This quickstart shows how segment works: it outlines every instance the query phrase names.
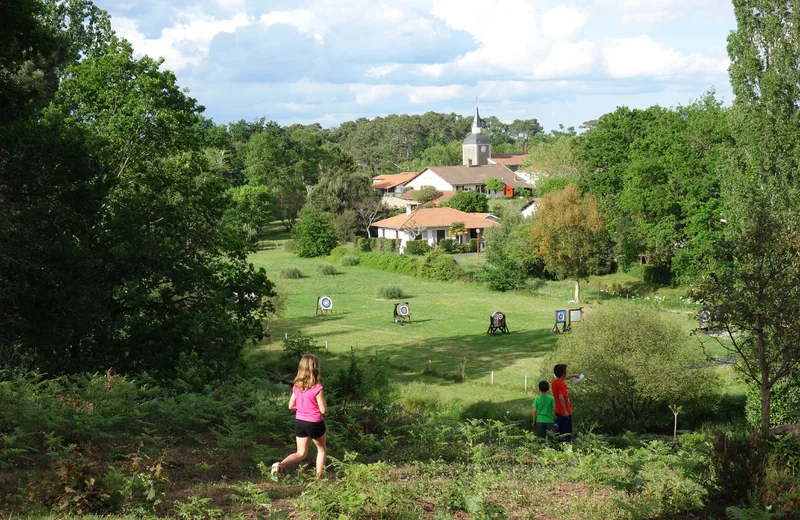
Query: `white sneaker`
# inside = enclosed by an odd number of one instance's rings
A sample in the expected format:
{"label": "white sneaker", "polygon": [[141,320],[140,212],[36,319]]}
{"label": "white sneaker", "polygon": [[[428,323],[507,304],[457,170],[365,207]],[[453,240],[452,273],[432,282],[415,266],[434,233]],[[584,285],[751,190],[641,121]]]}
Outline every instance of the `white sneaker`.
{"label": "white sneaker", "polygon": [[271,479],[274,481],[278,481],[279,476],[280,472],[280,462],[275,462],[271,467]]}

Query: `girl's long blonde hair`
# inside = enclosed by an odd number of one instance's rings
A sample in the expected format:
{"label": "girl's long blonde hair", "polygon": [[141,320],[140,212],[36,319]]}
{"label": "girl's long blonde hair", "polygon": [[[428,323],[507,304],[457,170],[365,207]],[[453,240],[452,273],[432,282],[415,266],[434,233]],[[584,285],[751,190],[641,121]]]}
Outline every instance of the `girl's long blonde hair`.
{"label": "girl's long blonde hair", "polygon": [[310,354],[306,354],[302,358],[299,364],[297,374],[294,380],[294,386],[298,388],[299,390],[304,391],[314,386],[319,382],[320,374],[320,359],[316,356]]}

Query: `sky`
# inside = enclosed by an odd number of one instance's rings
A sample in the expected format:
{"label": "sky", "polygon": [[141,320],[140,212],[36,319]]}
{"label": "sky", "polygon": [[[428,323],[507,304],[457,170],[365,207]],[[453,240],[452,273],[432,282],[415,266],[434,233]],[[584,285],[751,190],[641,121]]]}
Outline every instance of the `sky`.
{"label": "sky", "polygon": [[164,67],[175,71],[180,85],[206,107],[205,115],[221,123],[265,117],[283,124],[319,122],[325,128],[362,117],[424,113],[430,111],[471,115],[477,100],[482,116],[495,116],[508,124],[516,119],[536,118],[547,129],[580,125],[620,106],[635,108],[687,104],[712,88],[726,102],[733,100],[727,73],[726,37],[736,24],[729,0],[393,0],[96,0],[97,5],[111,13],[113,30],[131,42],[136,54],[165,58]]}

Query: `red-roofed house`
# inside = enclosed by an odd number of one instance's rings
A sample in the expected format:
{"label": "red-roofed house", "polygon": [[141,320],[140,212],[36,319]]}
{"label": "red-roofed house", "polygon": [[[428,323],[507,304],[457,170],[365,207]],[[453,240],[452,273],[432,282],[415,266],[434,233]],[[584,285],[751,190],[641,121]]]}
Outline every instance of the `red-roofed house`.
{"label": "red-roofed house", "polygon": [[[378,236],[390,239],[399,239],[401,250],[405,247],[407,241],[417,239],[412,234],[413,230],[421,230],[421,239],[427,240],[430,245],[434,245],[443,239],[450,238],[465,242],[472,238],[479,238],[483,233],[484,229],[500,225],[495,216],[487,213],[469,213],[450,208],[423,208],[412,211],[409,207],[406,213],[376,222],[372,225],[378,230]],[[449,227],[456,222],[463,222],[469,234],[462,237],[452,236],[448,234]]]}
{"label": "red-roofed house", "polygon": [[383,196],[396,196],[400,195],[407,184],[417,176],[421,172],[402,172],[404,173],[389,175],[379,175],[373,178],[373,187]]}

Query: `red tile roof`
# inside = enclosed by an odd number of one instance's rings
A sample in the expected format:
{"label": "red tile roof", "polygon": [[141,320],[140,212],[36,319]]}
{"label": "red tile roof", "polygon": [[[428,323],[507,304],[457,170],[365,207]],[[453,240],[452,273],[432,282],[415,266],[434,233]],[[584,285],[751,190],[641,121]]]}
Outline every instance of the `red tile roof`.
{"label": "red tile roof", "polygon": [[404,173],[389,175],[379,175],[373,178],[373,182],[376,178],[381,182],[373,183],[373,188],[378,189],[386,189],[394,187],[401,184],[404,184],[410,181],[422,172],[402,172]]}
{"label": "red tile roof", "polygon": [[492,154],[490,159],[495,162],[507,166],[520,166],[524,161],[527,158],[528,154]]}
{"label": "red tile roof", "polygon": [[455,222],[464,222],[466,229],[481,229],[500,225],[498,221],[488,218],[491,214],[485,213],[469,213],[446,207],[444,208],[424,208],[414,211],[410,214],[402,214],[376,222],[372,225],[379,228],[402,229],[415,225],[427,228],[435,228],[448,227]]}

